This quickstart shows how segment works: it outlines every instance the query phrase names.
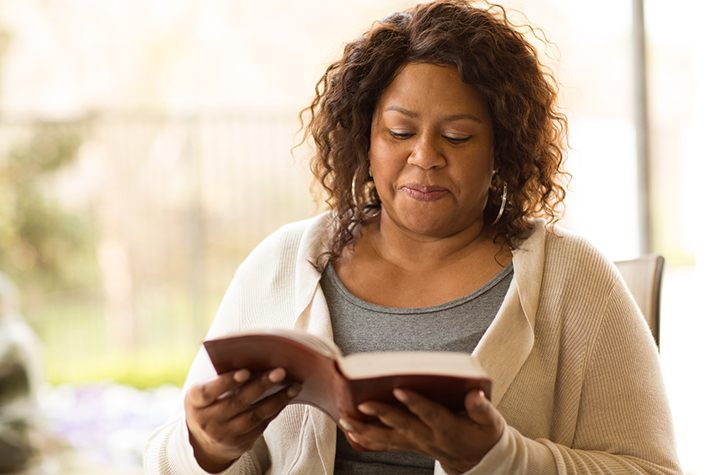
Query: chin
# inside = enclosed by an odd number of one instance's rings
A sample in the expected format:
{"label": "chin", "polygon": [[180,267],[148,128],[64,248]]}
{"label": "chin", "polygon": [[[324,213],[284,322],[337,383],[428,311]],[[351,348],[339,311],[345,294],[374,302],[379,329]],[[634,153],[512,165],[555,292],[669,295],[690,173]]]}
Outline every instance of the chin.
{"label": "chin", "polygon": [[443,238],[451,236],[465,229],[474,222],[463,220],[464,215],[468,213],[461,209],[447,206],[431,206],[402,207],[388,208],[382,208],[383,216],[401,229],[428,238]]}
{"label": "chin", "polygon": [[400,226],[415,234],[431,238],[444,238],[456,233],[460,228],[457,223],[451,220],[447,220],[442,217],[423,217],[415,219],[412,217],[407,217],[399,221]]}

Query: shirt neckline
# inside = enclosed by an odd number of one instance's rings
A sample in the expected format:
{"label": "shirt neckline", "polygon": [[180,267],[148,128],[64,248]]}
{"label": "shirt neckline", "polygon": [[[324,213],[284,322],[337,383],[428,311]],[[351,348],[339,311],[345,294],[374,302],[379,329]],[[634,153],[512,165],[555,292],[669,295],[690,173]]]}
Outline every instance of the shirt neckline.
{"label": "shirt neckline", "polygon": [[370,311],[392,314],[423,314],[439,312],[453,308],[474,300],[494,287],[513,272],[513,264],[511,261],[507,266],[500,271],[495,277],[488,282],[471,293],[462,297],[433,306],[421,307],[397,307],[385,306],[369,302],[358,297],[351,293],[341,280],[330,262],[325,269],[326,277],[334,284],[338,292],[347,300],[354,305]]}

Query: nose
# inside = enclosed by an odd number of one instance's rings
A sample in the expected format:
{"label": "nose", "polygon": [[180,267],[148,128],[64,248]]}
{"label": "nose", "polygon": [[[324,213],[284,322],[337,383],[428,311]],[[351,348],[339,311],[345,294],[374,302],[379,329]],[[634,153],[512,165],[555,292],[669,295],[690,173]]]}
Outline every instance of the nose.
{"label": "nose", "polygon": [[445,165],[446,161],[445,157],[436,139],[428,134],[421,134],[418,138],[408,159],[408,163],[419,167],[426,170],[434,168],[439,168]]}

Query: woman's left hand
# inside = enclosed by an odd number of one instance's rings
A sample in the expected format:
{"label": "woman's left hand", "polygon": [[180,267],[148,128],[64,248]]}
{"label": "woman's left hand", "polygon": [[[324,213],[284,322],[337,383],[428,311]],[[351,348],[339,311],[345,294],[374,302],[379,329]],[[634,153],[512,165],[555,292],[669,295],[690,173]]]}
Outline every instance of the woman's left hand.
{"label": "woman's left hand", "polygon": [[370,451],[412,451],[427,455],[439,461],[446,473],[463,473],[475,466],[502,436],[506,423],[503,417],[480,390],[472,391],[465,396],[465,414],[457,415],[446,408],[412,391],[396,389],[393,394],[406,408],[399,408],[386,403],[368,402],[359,405],[359,410],[365,414],[377,417],[385,427],[357,421],[351,418],[338,421],[352,444]]}

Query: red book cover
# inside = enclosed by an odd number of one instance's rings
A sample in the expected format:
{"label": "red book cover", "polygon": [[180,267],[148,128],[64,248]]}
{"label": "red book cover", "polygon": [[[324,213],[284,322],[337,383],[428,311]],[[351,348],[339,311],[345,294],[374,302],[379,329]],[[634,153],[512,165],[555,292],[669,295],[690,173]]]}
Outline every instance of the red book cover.
{"label": "red book cover", "polygon": [[464,400],[466,393],[474,389],[481,389],[490,398],[491,382],[468,354],[447,352],[416,352],[360,353],[343,357],[332,343],[310,334],[289,330],[266,330],[247,332],[205,341],[204,346],[218,374],[245,368],[255,373],[281,367],[287,371],[288,383],[299,382],[303,391],[291,402],[309,404],[322,410],[336,421],[343,416],[366,419],[356,408],[362,401],[375,400],[398,404],[392,393],[395,388],[411,389],[457,412],[464,410]]}

